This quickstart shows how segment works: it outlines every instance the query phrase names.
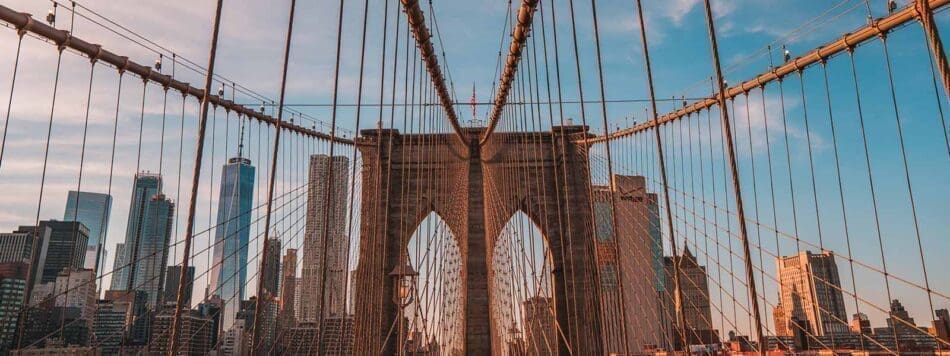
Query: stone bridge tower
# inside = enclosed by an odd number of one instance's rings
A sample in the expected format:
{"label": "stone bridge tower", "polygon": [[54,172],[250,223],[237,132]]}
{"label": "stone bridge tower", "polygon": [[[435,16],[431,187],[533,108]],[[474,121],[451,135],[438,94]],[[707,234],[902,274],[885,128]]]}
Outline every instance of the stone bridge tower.
{"label": "stone bridge tower", "polygon": [[553,263],[552,277],[556,318],[559,326],[558,353],[568,355],[570,349],[602,354],[600,295],[595,255],[587,148],[574,142],[588,134],[584,126],[555,126],[551,132],[495,133],[488,144],[479,147],[480,128],[468,128],[462,141],[454,133],[403,135],[395,130],[364,130],[356,143],[362,154],[362,195],[360,255],[354,283],[355,303],[355,341],[358,354],[396,354],[395,334],[389,335],[399,309],[392,300],[394,281],[387,275],[401,262],[412,234],[425,217],[434,212],[442,217],[457,239],[461,257],[464,354],[487,355],[499,350],[501,330],[493,330],[490,307],[491,258],[495,240],[511,217],[519,211],[524,212],[540,229],[551,251]]}

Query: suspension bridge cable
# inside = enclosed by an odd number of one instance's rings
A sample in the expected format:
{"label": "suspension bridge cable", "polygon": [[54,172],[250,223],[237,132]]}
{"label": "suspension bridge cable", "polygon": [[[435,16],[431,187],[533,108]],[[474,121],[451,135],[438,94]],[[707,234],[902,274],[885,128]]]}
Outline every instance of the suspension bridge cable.
{"label": "suspension bridge cable", "polygon": [[[363,94],[364,84],[364,73],[366,61],[366,46],[367,30],[369,15],[369,0],[365,0],[363,7],[363,22],[360,46],[360,63],[357,96],[357,101],[354,128],[354,133],[359,134],[362,111]],[[346,257],[343,264],[344,270],[348,272],[349,268],[349,250],[352,245],[352,237],[354,210],[356,191],[357,159],[358,149],[355,144],[351,156],[351,160],[353,165],[350,178],[350,186],[347,228],[346,235]],[[384,5],[383,24],[383,51],[385,54],[389,2],[385,1]],[[344,306],[344,310],[346,310],[345,301],[350,300],[350,290],[349,276],[344,276],[343,294]],[[381,65],[381,75],[383,77],[385,64]]]}
{"label": "suspension bridge cable", "polygon": [[7,105],[4,122],[2,139],[0,139],[0,167],[2,169],[3,155],[6,150],[6,140],[8,133],[10,117],[13,107],[13,100],[16,86],[16,82],[19,66],[23,35],[27,32],[18,27],[17,32],[17,40],[16,53],[14,56],[14,64],[10,87],[10,92]]}
{"label": "suspension bridge cable", "polygon": [[188,216],[186,224],[183,257],[175,310],[170,337],[169,356],[177,355],[179,345],[177,340],[180,330],[180,320],[185,291],[184,286],[186,282],[186,271],[190,262],[190,252],[194,226],[197,197],[207,122],[207,113],[216,57],[221,14],[223,0],[217,0],[212,32],[208,68],[201,104],[198,133],[196,140],[197,144],[190,199],[188,210]]}
{"label": "suspension bridge cable", "polygon": [[[598,21],[596,6],[596,1],[592,0],[591,3],[597,63],[597,68],[601,98],[606,99],[603,70]],[[617,226],[618,222],[616,213],[617,211],[617,199],[615,194],[610,194],[611,214],[611,227],[613,236],[618,236],[618,231]],[[611,149],[611,145],[609,142],[605,145],[606,157],[607,155],[608,186],[612,185],[611,181],[614,177],[613,161]],[[619,307],[622,320],[626,321],[626,305],[624,301],[624,290],[623,283],[619,283],[620,301]],[[630,353],[630,348],[628,344],[629,335],[626,326],[626,322],[622,322],[621,327],[623,338],[623,346],[625,353]],[[606,103],[601,103],[602,120],[605,134],[609,134],[608,116]],[[618,278],[623,279],[623,273],[622,269],[618,269]],[[618,245],[615,237],[613,240],[613,246],[616,251]]]}
{"label": "suspension bridge cable", "polygon": [[[51,103],[44,155],[37,205],[37,209],[35,221],[34,235],[38,235],[40,227],[39,224],[46,178],[50,144],[52,131],[60,77],[61,72],[62,54],[65,47],[62,43],[57,46],[57,61],[51,98]],[[17,338],[17,349],[21,346],[23,331],[24,327],[23,323],[25,318],[20,318],[17,329],[19,334]],[[27,274],[27,281],[33,280],[32,270],[31,268]],[[35,249],[31,249],[31,255],[30,260],[33,261],[36,253]],[[25,296],[25,304],[30,303],[30,296]],[[70,260],[70,265],[74,262]],[[37,272],[45,273],[38,270]]]}
{"label": "suspension bridge cable", "polygon": [[[75,1],[69,1],[73,6],[69,10],[72,17],[78,14],[80,18],[84,19],[124,39],[160,56],[166,55],[177,56],[176,52],[155,42],[108,17],[99,13],[98,12]],[[214,74],[214,78],[221,82],[231,82],[233,87],[240,89],[241,93],[251,96],[259,100],[267,101],[272,100],[242,85],[237,84],[227,77],[218,74]],[[184,57],[180,57],[184,67],[199,75],[206,75],[206,68]],[[288,110],[314,123],[319,123],[322,128],[326,123],[322,121],[298,111]],[[80,12],[76,11],[76,6],[92,15],[101,19],[109,24],[105,24],[90,17]],[[51,0],[52,3],[65,6],[60,2],[56,0]],[[117,28],[128,33],[127,34],[115,29]],[[240,104],[249,106],[254,104]]]}
{"label": "suspension bridge cable", "polygon": [[[884,32],[881,37],[882,48],[885,61],[891,102],[897,127],[897,133],[899,146],[904,173],[912,219],[914,223],[914,229],[920,260],[920,264],[925,287],[926,287],[929,310],[934,310],[933,298],[931,293],[930,282],[924,252],[916,203],[912,186],[904,135],[904,125],[901,118],[897,97],[890,55],[887,40],[887,32]],[[938,342],[937,348],[939,353],[942,348]]]}
{"label": "suspension bridge cable", "polygon": [[[287,32],[283,56],[282,75],[280,85],[279,105],[277,109],[272,156],[270,164],[270,172],[268,181],[267,202],[266,214],[264,228],[264,238],[261,250],[263,255],[260,270],[266,269],[266,261],[268,249],[268,242],[270,235],[273,202],[277,168],[283,112],[282,104],[284,100],[285,96],[288,66],[295,16],[296,0],[291,0],[288,21]],[[263,295],[263,283],[258,282],[258,286],[254,322],[252,329],[252,350],[258,350],[261,336],[260,323],[262,310],[264,306]]]}
{"label": "suspension bridge cable", "polygon": [[[823,62],[821,67],[825,94],[826,104],[828,108],[828,116],[834,153],[835,171],[839,200],[841,207],[842,220],[843,230],[845,237],[847,252],[847,257],[854,296],[854,302],[857,314],[861,314],[861,309],[857,297],[858,292],[853,259],[851,239],[844,194],[839,153],[838,137],[832,107],[831,92],[828,78],[827,63]],[[865,348],[864,341],[862,337],[860,347]]]}

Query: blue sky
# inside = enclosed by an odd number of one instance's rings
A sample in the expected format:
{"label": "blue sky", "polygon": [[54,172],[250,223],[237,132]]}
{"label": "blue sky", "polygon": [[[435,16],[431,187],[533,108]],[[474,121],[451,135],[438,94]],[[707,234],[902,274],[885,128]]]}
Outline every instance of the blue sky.
{"label": "blue sky", "polygon": [[[947,110],[945,93],[934,94],[926,47],[919,26],[912,23],[889,37],[909,168],[932,290],[948,292],[950,263],[944,257],[950,250],[945,218],[950,166],[939,121],[938,102]],[[794,56],[866,24],[864,2],[714,0],[721,54],[728,82],[737,83],[769,68],[766,44],[786,45]],[[906,185],[880,43],[874,42],[855,51],[859,77],[887,261],[892,273],[916,282],[923,282]],[[34,221],[56,56],[52,45],[29,38],[25,39],[0,181],[4,202],[0,208],[0,228],[7,230]],[[823,240],[836,252],[845,248],[834,165],[834,151],[820,70],[805,71],[806,104],[811,126],[806,132],[798,78],[789,78],[784,85],[792,175],[796,196],[799,237],[807,241],[818,241],[806,139],[811,138]],[[708,97],[712,70],[701,0],[646,1],[647,23],[658,97]],[[233,0],[225,3],[217,73],[276,101],[288,1]],[[508,2],[497,0],[433,2],[457,99],[467,102],[474,84],[479,101],[489,101]],[[856,259],[877,267],[880,262],[847,57],[836,57],[828,66],[849,224]],[[157,1],[118,2],[99,0],[80,3],[192,61],[205,65],[213,2]],[[67,189],[75,189],[89,63],[69,52],[64,57],[50,151],[50,164],[39,218],[61,218]],[[337,1],[299,2],[288,84],[288,103],[329,103],[332,98]],[[607,99],[647,99],[634,1],[602,0],[598,6]],[[136,133],[142,100],[141,81],[127,77],[121,99],[112,220],[108,242],[110,267],[115,243],[122,242],[138,142]],[[104,192],[107,186],[112,123],[116,99],[116,72],[99,66],[94,77],[84,187]],[[764,101],[776,169],[779,231],[794,232],[789,202],[788,178],[777,87],[769,86]],[[362,1],[346,1],[339,102],[356,102]],[[752,92],[750,121],[743,115],[745,99],[737,99],[737,130],[752,127],[759,204],[771,203],[763,188],[767,182],[763,102]],[[599,99],[590,5],[578,0],[575,8],[585,100]],[[146,89],[143,157],[156,157],[161,146],[167,157],[176,157],[179,140],[161,141],[162,91],[152,84]],[[143,63],[154,63],[157,55],[86,20],[76,19],[75,34]],[[364,102],[378,102],[383,2],[372,1]],[[566,1],[556,1],[564,100],[578,99]],[[221,122],[215,128],[227,131],[226,140],[215,140],[216,158],[204,168],[205,183],[212,168],[218,180],[223,152],[234,153],[238,130]],[[627,126],[627,116],[643,122],[646,103],[607,105],[609,126]],[[926,294],[905,286],[896,292],[923,326],[928,316]],[[858,291],[880,306],[885,304],[880,277],[870,272],[858,275]],[[141,169],[166,172],[166,193],[178,189],[176,158],[160,167],[155,159],[145,159]],[[201,185],[197,228],[207,227],[210,216],[206,209],[215,202],[215,183]],[[748,148],[740,147],[740,170],[749,215],[752,178]],[[8,98],[13,56],[0,56],[0,98]],[[47,1],[32,0],[3,5],[41,16],[51,7]],[[167,109],[170,129],[177,130],[182,97],[170,93]],[[188,155],[194,150],[194,131],[185,129],[183,183],[191,176]],[[0,32],[1,53],[14,52],[17,35],[10,29]],[[603,132],[599,105],[588,105],[586,114],[593,131]],[[340,109],[338,127],[354,131],[354,109]],[[331,113],[325,108],[297,107],[299,111],[328,123]],[[177,66],[176,78],[193,83],[203,83],[203,77]],[[185,104],[186,122],[193,124],[198,102],[189,98]],[[374,126],[377,108],[365,109],[361,128]],[[579,121],[579,105],[565,105],[565,115]],[[884,1],[872,1],[874,16],[884,15]],[[884,324],[882,315],[863,309],[877,326]],[[58,28],[69,27],[68,13],[61,10]],[[937,19],[945,34],[949,18],[941,12]],[[616,162],[637,174],[635,161]],[[935,296],[935,308],[948,308],[948,301]],[[248,143],[248,152],[261,152],[261,143]],[[771,213],[762,212],[760,222],[771,224]],[[663,102],[658,111],[665,112],[677,104]],[[737,144],[750,145],[740,130]],[[459,109],[465,119],[471,114],[467,105]],[[621,143],[614,150],[632,149],[632,144]],[[236,101],[257,103],[245,95]],[[774,285],[764,293],[774,299]],[[478,110],[480,116],[487,115],[487,105]],[[766,257],[765,265],[774,271],[774,264]],[[172,66],[166,57],[165,74]],[[721,175],[721,160],[714,163]]]}

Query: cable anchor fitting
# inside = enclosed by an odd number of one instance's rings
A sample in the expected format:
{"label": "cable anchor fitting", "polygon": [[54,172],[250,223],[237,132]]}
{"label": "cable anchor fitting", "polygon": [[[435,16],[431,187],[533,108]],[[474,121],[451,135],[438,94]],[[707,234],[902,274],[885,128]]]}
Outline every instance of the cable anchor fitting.
{"label": "cable anchor fitting", "polygon": [[61,43],[57,43],[57,48],[58,52],[62,53],[69,45],[72,37],[70,32],[65,30],[61,30],[61,31],[64,35],[64,39]]}
{"label": "cable anchor fitting", "polygon": [[96,64],[100,58],[103,51],[103,49],[101,45],[97,44],[93,45],[97,48],[96,53],[95,55],[89,58],[92,65]]}

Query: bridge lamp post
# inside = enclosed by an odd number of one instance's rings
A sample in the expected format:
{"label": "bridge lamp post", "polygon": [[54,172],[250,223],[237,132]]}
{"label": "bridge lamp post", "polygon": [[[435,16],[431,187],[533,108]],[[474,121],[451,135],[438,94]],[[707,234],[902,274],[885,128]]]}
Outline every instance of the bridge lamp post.
{"label": "bridge lamp post", "polygon": [[399,324],[397,341],[398,355],[404,355],[405,335],[402,321],[405,316],[405,308],[413,302],[413,292],[418,278],[418,274],[410,265],[407,258],[400,258],[402,264],[398,264],[389,275],[393,280],[394,284],[392,300],[398,308],[397,324]]}
{"label": "bridge lamp post", "polygon": [[401,310],[413,302],[413,293],[419,275],[411,266],[406,259],[402,265],[397,265],[389,275],[394,281],[395,286],[394,290],[393,301]]}

